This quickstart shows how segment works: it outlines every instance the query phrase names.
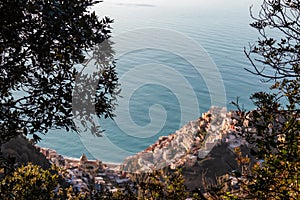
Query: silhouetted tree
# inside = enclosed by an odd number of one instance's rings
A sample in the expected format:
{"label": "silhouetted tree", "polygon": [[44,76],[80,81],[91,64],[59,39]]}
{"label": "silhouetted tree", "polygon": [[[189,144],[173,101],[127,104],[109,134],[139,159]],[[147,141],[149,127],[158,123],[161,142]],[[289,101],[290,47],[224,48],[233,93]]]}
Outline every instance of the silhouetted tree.
{"label": "silhouetted tree", "polygon": [[[300,186],[299,177],[300,159],[299,155],[300,133],[300,92],[299,94],[300,83],[300,1],[290,0],[281,0],[272,1],[264,1],[258,18],[254,18],[256,21],[251,25],[255,28],[259,30],[261,37],[256,46],[253,46],[247,56],[249,57],[251,53],[255,53],[256,63],[251,58],[250,60],[254,67],[255,73],[274,82],[271,88],[274,93],[270,94],[263,92],[255,93],[252,98],[258,109],[253,119],[257,130],[262,136],[257,142],[256,154],[265,161],[260,165],[255,165],[251,176],[250,181],[247,185],[250,197],[264,199],[296,199],[300,196],[299,192]],[[276,30],[274,37],[270,37],[272,29]],[[269,72],[264,72],[264,68],[268,70]]]}
{"label": "silhouetted tree", "polygon": [[[55,0],[51,1],[43,0],[1,0],[0,5],[0,106],[0,142],[2,143],[20,134],[46,133],[49,129],[64,128],[68,131],[71,130],[78,131],[77,127],[73,120],[75,116],[83,121],[82,126],[87,127],[86,121],[91,121],[90,131],[98,135],[100,129],[93,121],[93,110],[98,117],[113,117],[116,93],[118,89],[118,80],[113,60],[113,52],[109,46],[102,53],[103,47],[96,47],[101,43],[109,38],[112,20],[107,17],[100,19],[90,10],[93,5],[101,1],[83,0]],[[84,74],[80,71],[89,64],[97,67],[98,71],[88,75]],[[72,101],[75,105],[87,103],[92,106],[92,110],[88,107],[76,110],[72,109]],[[80,84],[85,86],[89,84],[95,84],[80,91]],[[111,60],[101,60],[104,54]],[[74,97],[73,91],[81,93]],[[40,140],[36,134],[33,139]],[[81,67],[76,64],[83,63]]]}
{"label": "silhouetted tree", "polygon": [[[248,119],[252,132],[246,130],[242,133],[249,142],[253,144],[252,154],[256,156],[259,162],[239,177],[240,185],[240,189],[236,195],[241,198],[252,199],[298,199],[300,195],[299,169],[300,167],[299,149],[300,145],[300,95],[299,91],[300,85],[300,0],[264,0],[257,18],[251,13],[251,15],[255,21],[250,25],[257,29],[260,34],[259,40],[255,44],[250,45],[250,49],[245,49],[246,55],[250,61],[254,70],[246,69],[252,73],[262,77],[262,80],[272,82],[271,92],[260,92],[254,93],[251,97],[257,108],[243,118]],[[249,160],[245,160],[240,154],[238,159],[242,166],[249,166]],[[232,194],[228,195],[233,198]]]}
{"label": "silhouetted tree", "polygon": [[[258,17],[256,17],[251,13],[252,18],[256,21],[250,25],[259,31],[260,37],[256,44],[251,45],[249,50],[245,49],[245,53],[253,66],[254,70],[245,69],[252,73],[260,76],[267,81],[275,81],[271,89],[277,89],[276,92],[278,92],[275,97],[268,96],[273,103],[269,104],[269,107],[273,106],[276,111],[278,106],[276,102],[280,99],[284,98],[283,102],[287,109],[292,110],[290,111],[299,109],[300,99],[300,95],[299,91],[300,85],[300,18],[300,0],[264,0]],[[264,93],[257,93],[252,97],[257,98]]]}

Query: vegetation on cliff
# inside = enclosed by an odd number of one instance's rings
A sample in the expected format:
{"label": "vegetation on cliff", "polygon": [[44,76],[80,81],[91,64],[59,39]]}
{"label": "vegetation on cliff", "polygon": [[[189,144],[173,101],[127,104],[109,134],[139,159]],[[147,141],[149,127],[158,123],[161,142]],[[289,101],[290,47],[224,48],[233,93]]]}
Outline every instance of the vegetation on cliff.
{"label": "vegetation on cliff", "polygon": [[[273,83],[270,93],[260,92],[253,94],[251,98],[256,106],[254,111],[248,112],[241,107],[238,102],[234,102],[242,124],[248,124],[240,132],[240,136],[245,138],[253,146],[250,152],[259,162],[254,165],[250,165],[249,157],[242,154],[240,149],[236,149],[237,162],[241,165],[242,171],[219,181],[217,185],[207,187],[205,192],[197,191],[193,193],[193,199],[298,199],[300,195],[299,157],[300,129],[300,66],[299,62],[300,54],[300,4],[299,0],[264,0],[258,17],[252,17],[256,21],[250,25],[258,30],[261,38],[249,48],[244,50],[253,68],[247,70],[261,77],[265,80]],[[57,38],[50,38],[49,44],[43,40],[45,34],[39,32],[39,28],[50,27],[54,30],[56,26],[65,22],[58,19],[69,19],[65,12],[57,12],[64,17],[54,20],[50,17],[54,7],[62,6],[62,10],[69,10],[69,4],[65,3],[44,6],[47,10],[42,10],[38,5],[45,1],[31,1],[27,4],[15,5],[15,1],[2,1],[0,5],[0,13],[7,13],[7,6],[12,6],[21,10],[8,9],[9,13],[2,22],[0,46],[3,56],[0,61],[1,68],[5,69],[0,77],[2,83],[9,83],[1,86],[1,101],[2,111],[0,124],[1,141],[5,141],[22,133],[35,133],[35,131],[45,131],[51,127],[74,127],[69,117],[69,109],[70,96],[60,96],[65,90],[67,95],[71,86],[68,82],[59,86],[46,73],[38,74],[33,72],[37,67],[43,72],[48,72],[47,64],[58,70],[51,74],[60,76],[62,71],[67,73],[67,80],[72,80],[75,74],[71,71],[72,65],[83,60],[80,48],[88,47],[98,41],[102,41],[107,36],[105,31],[110,21],[105,20],[101,22],[92,14],[88,15],[82,14],[85,9],[94,4],[89,1],[77,1],[76,8],[82,8],[75,11],[71,11],[78,23],[70,24],[70,33],[74,31],[79,25],[79,35],[68,33],[67,38],[61,38],[58,43],[54,42]],[[113,194],[77,196],[70,191],[69,199],[184,199],[188,196],[183,176],[180,170],[166,175],[161,170],[136,179],[136,190],[127,190]],[[43,170],[36,166],[28,165],[17,169],[1,181],[1,197],[10,199],[34,197],[38,199],[48,199],[55,198],[53,191],[58,182],[59,172],[52,173],[47,170]],[[107,92],[111,95],[116,87],[114,68],[107,68],[114,79],[112,83],[104,81],[100,83],[108,86]],[[12,91],[25,88],[29,96],[16,100],[12,96]],[[104,109],[99,109],[98,115],[106,114],[110,116],[113,107],[109,104],[105,104]],[[45,93],[53,95],[55,101],[50,106],[46,103],[46,99],[40,98]],[[18,31],[22,24],[28,32],[29,38],[24,38]],[[45,24],[38,24],[34,28],[29,21],[39,21],[40,17]],[[16,28],[16,34],[9,34],[8,28]],[[237,188],[227,187],[235,179]],[[37,196],[38,188],[43,190],[43,196]],[[91,36],[95,29],[99,37],[95,38]],[[37,52],[36,47],[46,51]],[[27,41],[32,41],[32,46],[28,46]],[[269,36],[276,31],[280,34]],[[23,15],[34,11],[33,15]],[[53,90],[61,92],[54,95]],[[57,60],[61,65],[53,64]],[[58,105],[66,105],[63,107],[54,107]],[[54,115],[53,109],[59,111]],[[36,88],[31,92],[30,87]],[[35,41],[38,33],[39,39]],[[29,65],[26,59],[30,59]]]}
{"label": "vegetation on cliff", "polygon": [[[251,168],[247,167],[250,162],[241,155],[239,160],[240,164],[248,169],[238,177],[240,188],[235,194],[231,194],[231,197],[253,199],[298,199],[300,195],[300,159],[299,155],[300,151],[300,95],[299,91],[300,85],[300,64],[299,60],[300,56],[300,26],[299,22],[300,14],[300,2],[297,0],[278,0],[274,1],[268,0],[264,0],[258,17],[252,16],[255,21],[250,25],[259,31],[260,37],[256,44],[250,45],[250,49],[245,49],[246,56],[249,58],[254,70],[248,69],[247,70],[261,77],[266,81],[273,82],[270,93],[264,92],[258,92],[252,95],[251,99],[258,108],[252,113],[252,117],[249,123],[256,129],[255,133],[244,130],[242,134],[247,138],[247,140],[255,145],[251,152],[262,162]],[[236,104],[241,112],[241,117],[246,120],[247,116],[243,110]]]}

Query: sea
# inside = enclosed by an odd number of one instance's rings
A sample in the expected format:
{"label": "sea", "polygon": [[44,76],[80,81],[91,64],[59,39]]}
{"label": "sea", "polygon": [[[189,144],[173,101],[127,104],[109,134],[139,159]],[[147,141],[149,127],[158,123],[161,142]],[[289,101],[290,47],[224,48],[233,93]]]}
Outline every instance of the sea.
{"label": "sea", "polygon": [[[261,1],[257,0],[187,0],[183,1],[159,0],[106,0],[92,8],[100,18],[107,16],[114,20],[112,27],[112,36],[107,43],[110,47],[102,46],[105,50],[113,52],[120,83],[121,91],[117,101],[114,119],[102,119],[94,121],[104,130],[101,137],[95,136],[89,131],[83,131],[79,133],[67,132],[62,129],[49,131],[46,135],[42,135],[42,141],[37,145],[54,149],[60,154],[70,157],[80,157],[83,152],[90,159],[97,159],[105,162],[122,163],[125,157],[130,156],[146,148],[157,140],[161,136],[173,133],[189,121],[197,119],[212,106],[226,107],[228,111],[236,108],[230,103],[238,98],[240,105],[249,110],[255,108],[249,98],[251,94],[257,91],[268,91],[269,85],[256,76],[244,69],[253,69],[244,53],[244,48],[248,49],[259,37],[258,32],[248,24],[253,21],[250,16],[250,6],[254,15],[258,14]],[[91,56],[87,71],[93,70],[93,58]]]}

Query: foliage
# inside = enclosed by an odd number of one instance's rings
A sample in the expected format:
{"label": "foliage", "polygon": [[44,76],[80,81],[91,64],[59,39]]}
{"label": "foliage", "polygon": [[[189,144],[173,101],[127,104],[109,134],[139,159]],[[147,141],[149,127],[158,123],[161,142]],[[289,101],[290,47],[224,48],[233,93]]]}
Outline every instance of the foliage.
{"label": "foliage", "polygon": [[179,169],[173,173],[169,174],[162,171],[157,171],[153,173],[149,174],[149,175],[146,180],[146,181],[140,183],[139,186],[139,199],[149,199],[153,200],[158,199],[186,199],[187,197],[186,187],[184,184],[184,179],[182,173],[183,172]]}
{"label": "foliage", "polygon": [[[259,16],[251,25],[259,31],[261,38],[256,45],[252,46],[249,53],[246,53],[255,69],[254,73],[275,82],[270,89],[275,92],[270,94],[261,92],[253,94],[252,98],[257,108],[257,112],[254,113],[253,122],[257,131],[256,140],[256,155],[264,160],[263,164],[254,166],[247,187],[250,197],[262,199],[296,199],[299,197],[300,179],[299,171],[300,163],[299,153],[300,131],[300,95],[299,91],[300,85],[300,26],[299,22],[300,16],[300,1],[285,0],[281,1],[277,0],[276,1],[264,0]],[[280,40],[267,36],[271,29],[277,29]],[[256,63],[249,56],[255,54]],[[270,71],[265,73],[264,69]]]}
{"label": "foliage", "polygon": [[58,184],[58,174],[53,174],[48,170],[44,170],[40,167],[32,164],[28,164],[28,165],[17,168],[15,172],[11,175],[7,175],[1,182],[0,189],[0,195],[1,199],[21,199],[19,200],[26,199],[50,199],[54,197],[54,190]]}
{"label": "foliage", "polygon": [[[239,117],[249,121],[249,128],[256,131],[248,131],[245,129],[242,133],[252,146],[251,154],[256,155],[258,162],[249,170],[249,161],[237,151],[238,160],[242,166],[246,169],[239,179],[240,189],[232,197],[233,191],[223,194],[229,198],[262,199],[299,199],[300,177],[299,173],[300,161],[299,157],[300,127],[300,95],[299,91],[300,83],[300,31],[300,26],[299,22],[300,16],[300,1],[296,0],[264,0],[258,17],[255,17],[251,14],[255,21],[250,25],[258,30],[260,34],[260,39],[245,52],[252,65],[254,70],[246,69],[254,74],[260,76],[266,81],[273,82],[270,93],[264,92],[258,92],[252,95],[252,99],[257,109],[247,114]],[[269,37],[272,33],[274,37]]]}
{"label": "foliage", "polygon": [[30,164],[19,167],[13,173],[8,175],[1,181],[0,188],[0,195],[1,199],[75,199],[93,199],[122,200],[132,200],[137,199],[146,200],[164,199],[166,200],[181,199],[185,200],[188,196],[187,188],[184,184],[184,179],[181,170],[179,169],[172,173],[168,173],[161,171],[154,171],[156,172],[140,175],[135,175],[134,182],[137,185],[134,187],[126,185],[125,190],[112,193],[107,190],[100,192],[93,191],[86,193],[75,193],[72,187],[67,185],[63,186],[63,180],[68,172],[53,165],[50,170],[44,170],[39,166]]}
{"label": "foliage", "polygon": [[134,189],[128,185],[126,185],[124,191],[118,191],[112,194],[111,199],[116,200],[136,200],[138,199],[137,194],[136,194]]}
{"label": "foliage", "polygon": [[[37,132],[46,133],[49,129],[58,128],[79,131],[72,118],[76,118],[92,121],[91,115],[94,113],[88,109],[84,109],[77,111],[72,110],[72,102],[90,103],[94,109],[98,117],[113,117],[112,111],[114,111],[116,91],[118,87],[118,81],[113,60],[102,62],[98,53],[104,53],[96,50],[91,53],[95,63],[88,63],[85,59],[94,46],[99,44],[109,38],[110,30],[110,25],[113,21],[107,17],[99,20],[95,13],[89,9],[100,1],[86,0],[56,0],[52,1],[38,0],[2,0],[0,4],[1,19],[0,24],[0,114],[0,142],[2,143],[20,134],[34,134],[34,139],[38,140]],[[98,72],[87,76],[82,74],[77,64],[81,63],[93,65],[98,67]],[[89,84],[91,76],[95,80],[92,88],[86,87],[82,95],[72,99],[74,89],[83,92],[77,89]],[[99,133],[99,127],[92,123],[91,128],[92,133]],[[75,79],[81,77],[85,82],[77,81],[83,85],[75,85]],[[113,52],[108,48],[107,55],[112,56]]]}
{"label": "foliage", "polygon": [[74,200],[87,199],[88,194],[82,193],[76,194],[71,186],[67,187],[63,187],[62,185],[64,181],[64,170],[53,165],[51,169],[47,170],[42,169],[40,166],[29,163],[18,168],[12,173],[6,176],[0,183],[0,195],[1,199],[15,199],[19,200],[28,199],[35,199],[40,200],[45,199],[70,199]]}
{"label": "foliage", "polygon": [[300,0],[264,0],[258,17],[255,17],[251,11],[251,16],[256,21],[250,25],[257,29],[260,35],[259,40],[248,49],[245,49],[245,53],[254,70],[246,69],[246,70],[258,76],[262,77],[262,81],[273,82],[269,92],[260,92],[254,93],[251,97],[256,108],[255,110],[247,112],[236,103],[234,103],[238,109],[242,120],[241,125],[247,120],[248,127],[243,128],[240,134],[249,142],[251,149],[251,154],[256,157],[257,162],[252,166],[248,157],[242,155],[240,149],[236,149],[237,160],[243,169],[241,174],[234,174],[227,181],[232,182],[233,178],[238,181],[237,185],[239,189],[226,188],[226,181],[210,190],[213,199],[217,199],[221,197],[225,199],[299,199],[300,193],[300,176],[299,172],[300,164],[299,151],[300,143],[300,95],[299,91],[300,85],[300,19]]}
{"label": "foliage", "polygon": [[135,186],[131,186],[127,185],[124,190],[109,194],[109,192],[105,192],[101,194],[97,194],[92,195],[92,199],[97,199],[120,200],[132,200],[136,199],[143,200],[158,200],[162,199],[167,200],[179,199],[177,200],[183,199],[185,200],[188,196],[187,188],[184,184],[184,179],[181,171],[182,170],[178,169],[174,172],[170,173],[165,172],[161,170],[145,174],[134,174],[132,178],[133,182]]}
{"label": "foliage", "polygon": [[[251,15],[255,21],[251,26],[257,29],[261,37],[259,39],[256,44],[250,46],[250,50],[248,52],[245,48],[245,53],[254,68],[254,71],[246,69],[252,73],[260,76],[268,80],[272,80],[275,82],[270,89],[277,89],[276,99],[284,98],[285,106],[290,110],[299,109],[300,97],[299,89],[300,73],[300,65],[299,60],[300,50],[300,33],[299,29],[300,25],[299,23],[300,19],[300,4],[299,0],[264,0],[261,7],[261,10],[258,17],[254,17],[251,11]],[[266,97],[259,97],[259,94],[256,94],[255,98],[260,101],[266,99]],[[277,101],[272,98],[273,103]],[[273,107],[275,110],[280,108]],[[268,36],[273,34],[273,37]]]}

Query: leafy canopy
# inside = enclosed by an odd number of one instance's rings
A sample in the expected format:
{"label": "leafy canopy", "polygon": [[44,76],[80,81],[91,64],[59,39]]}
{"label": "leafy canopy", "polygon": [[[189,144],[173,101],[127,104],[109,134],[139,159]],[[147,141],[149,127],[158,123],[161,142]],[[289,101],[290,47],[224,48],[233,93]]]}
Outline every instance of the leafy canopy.
{"label": "leafy canopy", "polygon": [[[38,139],[36,132],[45,133],[52,128],[62,128],[78,130],[73,120],[74,116],[89,121],[92,113],[89,109],[82,109],[77,112],[72,111],[72,101],[84,103],[90,100],[98,117],[112,117],[115,104],[115,93],[118,87],[118,80],[113,60],[102,63],[96,54],[100,52],[95,51],[92,56],[95,60],[94,66],[98,66],[98,72],[88,76],[84,76],[79,73],[80,68],[77,64],[84,63],[87,52],[91,52],[94,46],[109,38],[112,20],[107,17],[100,20],[90,8],[100,1],[84,0],[55,0],[51,1],[45,0],[1,0],[0,5],[0,83],[0,141],[4,142],[21,133],[34,135]],[[87,87],[83,96],[72,99],[72,91],[79,85],[75,85],[76,77],[86,78],[87,83],[90,76],[97,80],[92,90]],[[97,133],[98,128],[94,122],[91,129],[93,133]],[[108,47],[107,54],[112,58],[113,52]]]}
{"label": "leafy canopy", "polygon": [[0,195],[1,199],[51,199],[55,196],[54,189],[58,186],[58,182],[59,178],[57,173],[52,173],[48,170],[44,170],[40,167],[32,164],[27,164],[29,165],[18,167],[14,173],[6,176],[0,183]]}
{"label": "leafy canopy", "polygon": [[[252,64],[253,70],[246,69],[254,74],[260,76],[266,81],[272,82],[271,92],[258,92],[252,95],[251,99],[258,108],[251,112],[249,116],[241,116],[248,120],[252,131],[246,130],[242,133],[253,146],[251,153],[263,162],[257,163],[250,169],[245,172],[240,180],[240,189],[237,193],[237,197],[251,199],[299,199],[300,177],[299,171],[300,165],[299,149],[300,135],[300,95],[299,91],[300,85],[300,0],[264,0],[262,4],[258,17],[251,14],[255,22],[250,25],[259,31],[260,37],[258,41],[245,51],[246,55]],[[242,166],[249,166],[249,162],[242,162]]]}
{"label": "leafy canopy", "polygon": [[[252,166],[248,157],[242,157],[240,149],[236,149],[237,159],[242,168],[242,173],[234,177],[238,182],[239,189],[225,189],[226,181],[212,189],[213,199],[217,199],[221,196],[226,199],[299,199],[300,177],[300,144],[300,95],[299,91],[300,85],[300,0],[262,0],[261,9],[257,17],[253,15],[251,9],[251,15],[254,21],[251,26],[258,30],[260,36],[257,42],[250,45],[250,48],[245,49],[245,53],[253,68],[245,70],[261,77],[263,81],[271,82],[272,85],[269,92],[262,91],[254,93],[251,97],[256,108],[255,110],[247,112],[238,105],[238,102],[234,103],[240,112],[241,124],[247,121],[248,126],[243,128],[240,134],[249,142],[250,152],[259,161]],[[230,184],[233,179],[228,179]]]}

